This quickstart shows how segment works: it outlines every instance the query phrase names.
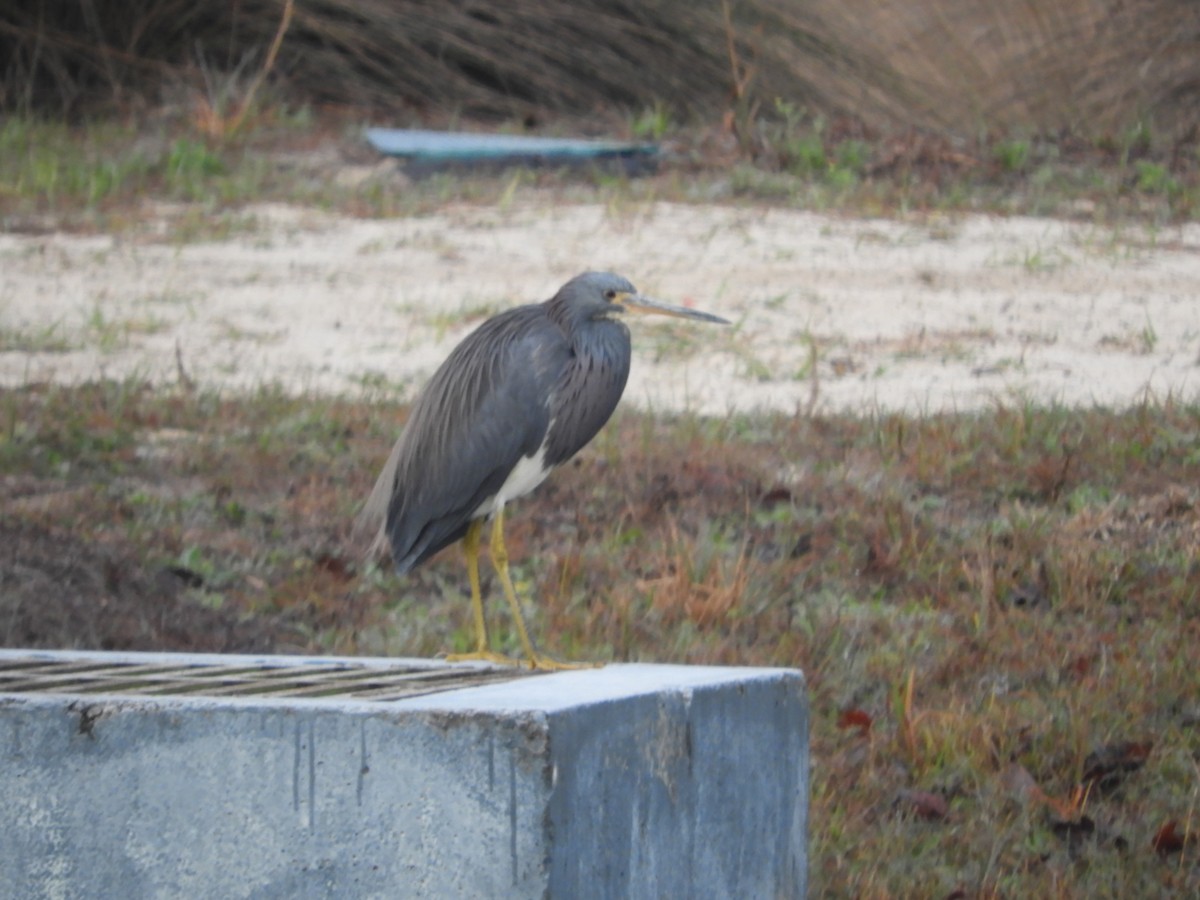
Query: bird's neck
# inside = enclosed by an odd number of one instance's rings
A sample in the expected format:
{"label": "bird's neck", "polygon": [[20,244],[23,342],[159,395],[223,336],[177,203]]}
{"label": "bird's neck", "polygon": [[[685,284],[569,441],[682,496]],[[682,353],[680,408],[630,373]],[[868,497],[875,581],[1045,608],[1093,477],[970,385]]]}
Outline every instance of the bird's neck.
{"label": "bird's neck", "polygon": [[609,354],[622,348],[630,339],[629,330],[618,311],[600,315],[589,312],[581,313],[556,298],[546,302],[547,313],[550,319],[558,324],[570,341],[577,355],[595,355],[593,348]]}
{"label": "bird's neck", "polygon": [[603,357],[610,364],[622,361],[627,365],[629,360],[630,332],[626,324],[615,316],[602,316],[592,320],[584,330],[576,330],[572,338],[574,351],[578,357]]}

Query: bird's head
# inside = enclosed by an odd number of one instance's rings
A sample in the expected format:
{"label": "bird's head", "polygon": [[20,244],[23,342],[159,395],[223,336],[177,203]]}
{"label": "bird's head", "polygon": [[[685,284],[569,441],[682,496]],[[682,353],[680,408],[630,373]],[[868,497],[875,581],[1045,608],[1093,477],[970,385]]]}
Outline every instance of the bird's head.
{"label": "bird's head", "polygon": [[607,318],[626,313],[656,314],[729,325],[728,320],[685,307],[668,304],[643,295],[624,277],[609,272],[586,272],[574,278],[561,288],[555,299],[561,301],[571,314],[589,319]]}

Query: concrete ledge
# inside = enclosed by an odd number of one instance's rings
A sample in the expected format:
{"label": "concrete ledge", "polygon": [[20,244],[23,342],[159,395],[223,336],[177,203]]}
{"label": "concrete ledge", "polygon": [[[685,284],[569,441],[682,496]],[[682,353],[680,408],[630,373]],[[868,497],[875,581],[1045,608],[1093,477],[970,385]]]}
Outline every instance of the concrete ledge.
{"label": "concrete ledge", "polygon": [[[0,680],[0,870],[11,897],[181,897],[264,898],[445,897],[658,898],[801,897],[805,891],[808,794],[808,718],[803,676],[794,670],[615,665],[600,669],[520,677],[384,702],[334,696],[315,699],[8,692]],[[21,659],[188,663],[206,660],[232,665],[362,667],[479,670],[436,662],[0,651],[0,668]]]}

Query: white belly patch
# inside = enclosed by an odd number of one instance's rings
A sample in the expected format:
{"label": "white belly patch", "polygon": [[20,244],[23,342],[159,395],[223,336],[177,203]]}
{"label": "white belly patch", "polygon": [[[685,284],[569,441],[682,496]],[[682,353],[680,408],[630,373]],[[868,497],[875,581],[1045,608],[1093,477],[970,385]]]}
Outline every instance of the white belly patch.
{"label": "white belly patch", "polygon": [[509,501],[529,493],[541,483],[549,473],[544,464],[546,447],[544,443],[533,456],[521,457],[495,496],[487,499],[477,507],[471,518],[479,518],[490,514]]}

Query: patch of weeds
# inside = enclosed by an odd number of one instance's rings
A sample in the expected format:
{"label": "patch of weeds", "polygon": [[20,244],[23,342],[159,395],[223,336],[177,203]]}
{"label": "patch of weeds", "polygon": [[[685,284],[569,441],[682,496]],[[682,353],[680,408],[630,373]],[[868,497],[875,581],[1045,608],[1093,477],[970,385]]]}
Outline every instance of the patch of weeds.
{"label": "patch of weeds", "polygon": [[1157,331],[1147,316],[1147,320],[1140,332],[1140,352],[1147,355],[1153,353],[1158,343],[1158,338]]}
{"label": "patch of weeds", "polygon": [[164,333],[171,328],[172,323],[166,319],[152,314],[144,314],[140,316],[128,319],[125,324],[126,334],[135,335],[147,336]]}
{"label": "patch of weeds", "polygon": [[[853,139],[834,140],[829,137],[827,120],[820,116],[811,116],[803,109],[790,102],[780,99],[775,104],[776,118],[759,125],[764,145],[779,172],[816,185],[823,192],[817,203],[827,206],[832,200],[856,187],[872,156],[872,148],[865,140]],[[765,191],[779,194],[786,182],[771,179],[752,181],[743,176],[735,182],[735,191],[760,194]]]}
{"label": "patch of weeds", "polygon": [[235,237],[256,234],[263,230],[257,215],[229,210],[217,212],[194,206],[186,209],[179,215],[171,217],[168,221],[165,239],[180,245],[205,241],[224,241]]}
{"label": "patch of weeds", "polygon": [[1119,334],[1106,334],[1101,336],[1097,342],[1099,347],[1141,355],[1147,355],[1153,353],[1159,339],[1152,322],[1147,320],[1144,326]]}
{"label": "patch of weeds", "polygon": [[89,342],[95,346],[102,353],[107,354],[114,353],[126,346],[128,342],[129,332],[128,322],[111,319],[98,302],[85,319],[85,335]]}
{"label": "patch of weeds", "polygon": [[143,154],[135,151],[115,152],[116,146],[133,142],[134,135],[129,130],[111,123],[92,123],[74,130],[64,124],[8,115],[0,129],[0,184],[6,187],[1,193],[29,206],[41,204],[54,208],[64,203],[95,207],[121,194],[143,187],[150,176],[153,163]]}
{"label": "patch of weeds", "polygon": [[846,140],[836,145],[832,158],[824,173],[824,181],[837,197],[857,186],[869,160],[871,150],[865,142],[856,140]]}
{"label": "patch of weeds", "polygon": [[647,323],[639,330],[635,342],[642,348],[641,352],[657,362],[675,361],[689,359],[702,352],[711,352],[713,348],[710,335],[698,334],[696,329],[659,320]]}
{"label": "patch of weeds", "polygon": [[739,357],[740,369],[740,376],[748,378],[761,383],[768,383],[775,380],[778,376],[771,366],[758,357],[750,354],[744,354]]}
{"label": "patch of weeds", "polygon": [[993,157],[1005,173],[1021,173],[1025,171],[1030,161],[1031,155],[1031,144],[1026,140],[1010,139],[997,142],[993,148]]}
{"label": "patch of weeds", "polygon": [[781,98],[776,98],[775,105],[777,124],[763,123],[764,137],[768,145],[777,156],[781,170],[803,176],[823,173],[828,161],[822,136],[825,120],[819,117],[810,119],[805,109]]}
{"label": "patch of weeds", "polygon": [[768,201],[790,200],[795,198],[801,187],[799,180],[789,173],[768,171],[745,163],[735,165],[730,175],[730,188],[735,196]]}
{"label": "patch of weeds", "polygon": [[1153,128],[1144,120],[1138,120],[1122,131],[1117,141],[1119,149],[1119,161],[1122,166],[1128,165],[1132,161],[1142,158],[1152,151],[1154,143]]}
{"label": "patch of weeds", "polygon": [[659,101],[653,106],[644,110],[632,119],[629,129],[634,138],[640,140],[659,141],[669,132],[672,126],[669,107]]}
{"label": "patch of weeds", "polygon": [[790,136],[777,147],[781,157],[781,163],[785,171],[795,175],[806,176],[824,176],[829,164],[822,138],[819,133]]}
{"label": "patch of weeds", "polygon": [[1055,247],[1048,251],[1038,246],[1033,248],[1024,250],[1018,262],[1029,274],[1042,274],[1054,272],[1074,263],[1072,257],[1060,248]]}
{"label": "patch of weeds", "polygon": [[1181,189],[1179,182],[1175,179],[1165,164],[1149,160],[1137,160],[1134,164],[1137,188],[1144,193],[1160,195],[1170,197],[1179,193]]}
{"label": "patch of weeds", "polygon": [[197,301],[201,300],[206,296],[204,292],[199,290],[188,291],[171,287],[166,287],[161,290],[146,294],[137,299],[139,304],[150,306],[160,305],[169,307],[176,306],[182,307],[190,312]]}
{"label": "patch of weeds", "polygon": [[217,340],[229,342],[248,342],[262,345],[279,342],[285,338],[287,329],[279,329],[271,331],[263,330],[257,330],[241,325],[226,318],[221,318],[214,323],[217,334]]}
{"label": "patch of weeds", "polygon": [[76,345],[61,333],[61,323],[55,322],[38,328],[28,329],[18,329],[0,328],[0,352],[41,353],[65,353],[76,349]]}
{"label": "patch of weeds", "polygon": [[486,319],[502,311],[499,303],[487,301],[465,302],[455,310],[436,310],[428,313],[426,317],[426,325],[435,331],[436,339],[442,340],[451,332]]}
{"label": "patch of weeds", "polygon": [[170,194],[186,200],[203,200],[211,195],[211,181],[217,176],[226,172],[225,162],[203,142],[187,138],[180,138],[174,142],[167,157],[165,167],[165,186]]}
{"label": "patch of weeds", "polygon": [[363,371],[356,374],[350,379],[350,383],[356,386],[361,395],[358,399],[365,403],[393,401],[397,398],[404,397],[412,385],[410,379],[405,378],[397,379],[387,371]]}
{"label": "patch of weeds", "polygon": [[791,373],[790,378],[795,381],[803,381],[816,378],[821,353],[819,341],[815,335],[806,328],[799,337],[799,342],[803,344],[808,348],[808,352],[803,363]]}
{"label": "patch of weeds", "polygon": [[50,386],[1,391],[9,419],[8,438],[4,441],[0,469],[41,477],[84,478],[109,476],[125,466],[136,442],[133,423],[143,400],[144,385],[135,380],[96,383],[77,388]]}

